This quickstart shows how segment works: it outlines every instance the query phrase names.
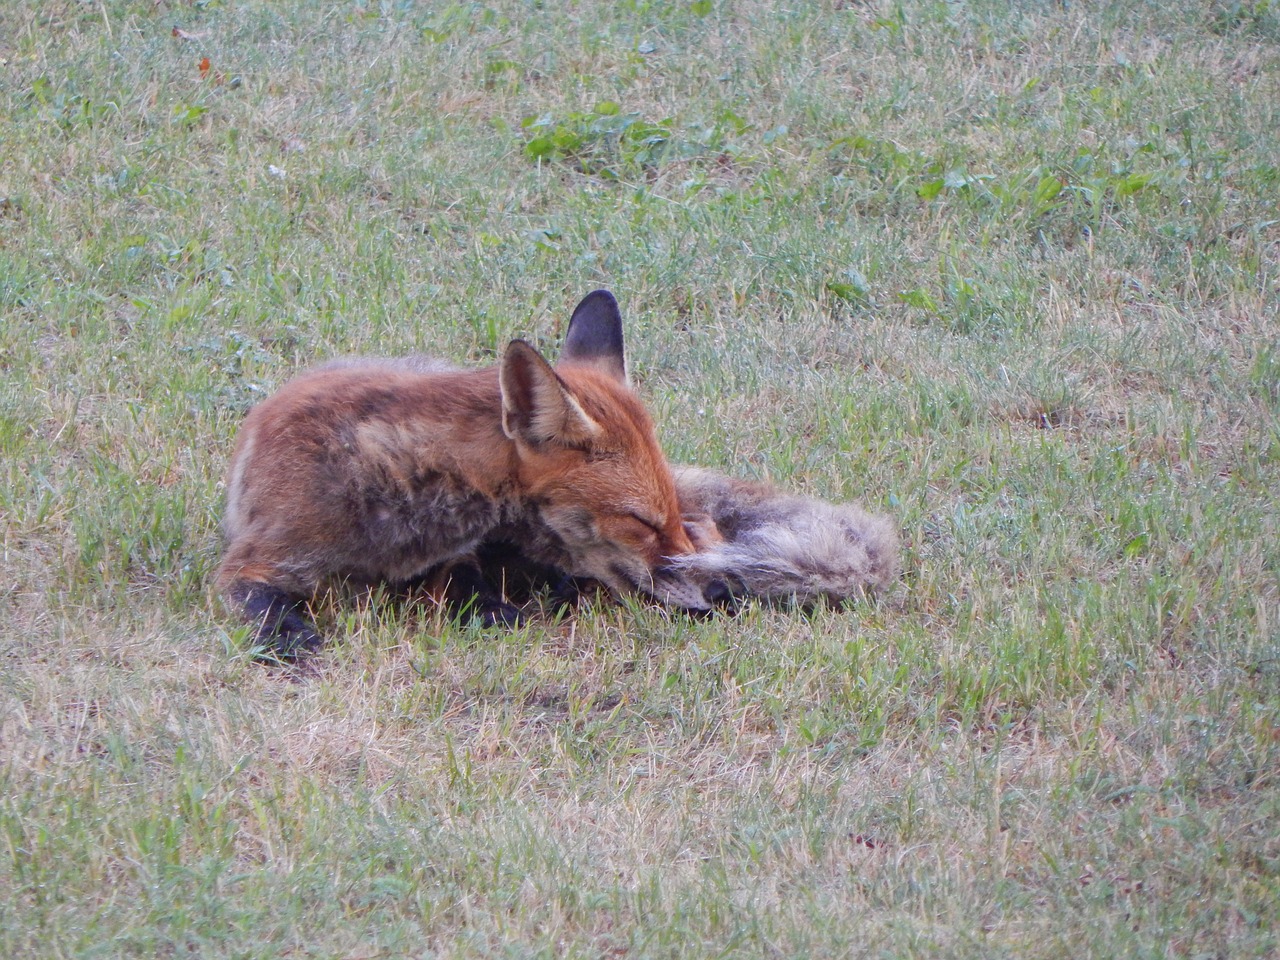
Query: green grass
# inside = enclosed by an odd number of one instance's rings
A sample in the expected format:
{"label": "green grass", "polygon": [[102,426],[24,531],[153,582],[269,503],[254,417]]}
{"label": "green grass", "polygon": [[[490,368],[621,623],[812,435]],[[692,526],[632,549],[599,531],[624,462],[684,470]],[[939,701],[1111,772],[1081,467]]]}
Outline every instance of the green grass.
{"label": "green grass", "polygon": [[[0,949],[4,957],[1269,957],[1280,951],[1280,524],[1280,8],[1271,2],[953,3],[290,3],[14,2],[0,12]],[[478,632],[394,603],[318,604],[333,642],[302,676],[252,663],[242,629],[211,592],[222,474],[243,411],[304,366],[339,355],[421,352],[483,364],[513,335],[555,346],[575,300],[598,285],[615,290],[626,312],[632,363],[671,456],[892,514],[902,526],[906,571],[896,593],[837,612],[760,608],[696,622],[634,604],[597,603],[505,636]]]}

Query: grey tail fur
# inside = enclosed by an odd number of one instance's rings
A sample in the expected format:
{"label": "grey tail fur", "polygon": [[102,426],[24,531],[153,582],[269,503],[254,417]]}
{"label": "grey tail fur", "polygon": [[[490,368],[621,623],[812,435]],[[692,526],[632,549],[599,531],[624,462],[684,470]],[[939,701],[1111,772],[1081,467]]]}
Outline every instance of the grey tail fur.
{"label": "grey tail fur", "polygon": [[899,575],[899,543],[896,528],[888,518],[871,514],[852,503],[839,504],[781,492],[767,485],[737,480],[715,472],[693,467],[673,468],[685,518],[694,528],[710,519],[718,532],[704,538],[697,553],[678,559],[677,564],[694,579],[723,579],[735,593],[769,599],[793,597],[803,602],[826,599],[835,602],[890,588]]}

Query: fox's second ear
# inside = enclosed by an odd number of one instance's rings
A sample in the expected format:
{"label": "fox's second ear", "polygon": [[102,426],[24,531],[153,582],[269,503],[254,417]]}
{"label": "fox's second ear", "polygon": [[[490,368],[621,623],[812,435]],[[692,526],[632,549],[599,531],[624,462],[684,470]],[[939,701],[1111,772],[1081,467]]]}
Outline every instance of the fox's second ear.
{"label": "fox's second ear", "polygon": [[601,289],[588,294],[577,306],[571,318],[560,358],[560,363],[592,365],[624,384],[628,382],[622,327],[622,320],[616,299],[609,291]]}
{"label": "fox's second ear", "polygon": [[556,442],[568,446],[582,446],[598,435],[601,429],[598,423],[590,417],[543,357],[529,344],[522,340],[513,340],[504,353],[499,368],[503,431],[510,438],[534,446]]}

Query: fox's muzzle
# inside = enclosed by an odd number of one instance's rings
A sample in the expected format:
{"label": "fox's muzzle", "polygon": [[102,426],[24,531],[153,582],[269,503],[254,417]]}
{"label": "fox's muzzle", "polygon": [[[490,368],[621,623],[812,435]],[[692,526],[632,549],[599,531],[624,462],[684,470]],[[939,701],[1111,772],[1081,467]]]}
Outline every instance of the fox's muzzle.
{"label": "fox's muzzle", "polygon": [[638,589],[665,605],[693,613],[706,613],[729,598],[729,591],[726,585],[719,581],[712,581],[703,586],[688,579],[677,567],[665,565],[654,569],[649,583],[638,584]]}

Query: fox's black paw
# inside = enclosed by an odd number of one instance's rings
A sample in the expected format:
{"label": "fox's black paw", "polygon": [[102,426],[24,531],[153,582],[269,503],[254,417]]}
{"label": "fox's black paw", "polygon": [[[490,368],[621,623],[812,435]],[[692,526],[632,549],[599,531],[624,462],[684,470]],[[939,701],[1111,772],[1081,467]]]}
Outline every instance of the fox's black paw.
{"label": "fox's black paw", "polygon": [[232,586],[231,597],[242,605],[246,618],[255,625],[256,658],[265,661],[291,661],[322,646],[323,638],[303,614],[299,599],[267,584],[242,582]]}
{"label": "fox's black paw", "polygon": [[298,625],[282,624],[281,628],[273,637],[269,638],[260,655],[261,659],[277,659],[283,661],[296,661],[319,649],[324,643],[323,637],[298,617]]}
{"label": "fox's black paw", "polygon": [[553,608],[562,609],[578,605],[586,594],[597,588],[598,584],[594,581],[575,577],[568,575],[564,575],[552,582],[549,598]]}
{"label": "fox's black paw", "polygon": [[474,612],[473,617],[485,628],[501,628],[516,629],[524,624],[525,618],[518,608],[508,603],[500,601],[484,603]]}

